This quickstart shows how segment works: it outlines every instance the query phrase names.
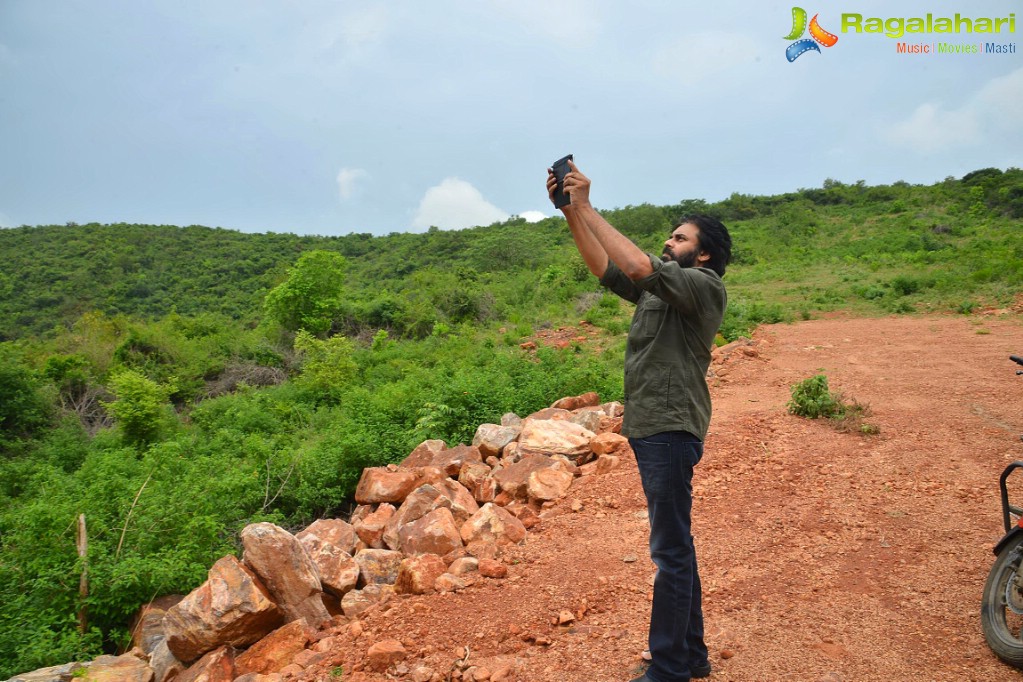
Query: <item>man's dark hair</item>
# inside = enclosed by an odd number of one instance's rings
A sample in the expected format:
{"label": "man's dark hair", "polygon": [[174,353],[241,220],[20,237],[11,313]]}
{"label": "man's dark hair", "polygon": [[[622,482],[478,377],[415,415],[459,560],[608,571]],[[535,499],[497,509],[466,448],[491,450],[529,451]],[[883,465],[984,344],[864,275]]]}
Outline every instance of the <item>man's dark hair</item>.
{"label": "man's dark hair", "polygon": [[715,271],[718,275],[723,277],[727,266],[731,259],[731,252],[732,242],[727,228],[717,219],[705,214],[690,214],[682,217],[676,221],[675,227],[689,223],[695,225],[699,231],[699,248],[710,255],[710,260],[703,266]]}

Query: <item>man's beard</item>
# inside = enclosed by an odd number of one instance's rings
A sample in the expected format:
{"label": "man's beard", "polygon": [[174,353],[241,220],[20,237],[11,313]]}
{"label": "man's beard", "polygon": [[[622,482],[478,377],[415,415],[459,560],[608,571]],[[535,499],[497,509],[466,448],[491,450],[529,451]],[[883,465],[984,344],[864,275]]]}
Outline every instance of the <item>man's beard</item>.
{"label": "man's beard", "polygon": [[679,264],[680,267],[685,268],[695,267],[697,262],[697,253],[693,250],[676,257],[666,248],[662,252],[661,260],[665,262],[669,262],[673,261]]}

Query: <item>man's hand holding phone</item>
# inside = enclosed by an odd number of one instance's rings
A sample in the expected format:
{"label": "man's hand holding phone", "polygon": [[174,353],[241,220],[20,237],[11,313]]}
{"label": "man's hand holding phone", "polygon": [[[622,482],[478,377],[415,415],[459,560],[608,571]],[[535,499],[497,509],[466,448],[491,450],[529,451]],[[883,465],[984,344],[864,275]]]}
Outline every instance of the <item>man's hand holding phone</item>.
{"label": "man's hand holding phone", "polygon": [[555,207],[564,211],[569,207],[588,203],[590,182],[588,178],[578,171],[573,159],[573,155],[569,154],[555,162],[548,170],[547,186],[549,195]]}

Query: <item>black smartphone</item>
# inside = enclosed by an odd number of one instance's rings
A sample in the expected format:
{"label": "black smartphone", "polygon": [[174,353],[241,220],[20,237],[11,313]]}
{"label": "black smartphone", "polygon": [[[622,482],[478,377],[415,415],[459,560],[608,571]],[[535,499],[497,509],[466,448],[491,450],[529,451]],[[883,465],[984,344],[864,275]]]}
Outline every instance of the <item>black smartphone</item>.
{"label": "black smartphone", "polygon": [[564,192],[563,182],[566,175],[570,170],[568,162],[574,158],[571,153],[558,160],[551,167],[557,181],[557,185],[553,197],[554,204],[555,208],[561,208],[571,203],[570,195]]}

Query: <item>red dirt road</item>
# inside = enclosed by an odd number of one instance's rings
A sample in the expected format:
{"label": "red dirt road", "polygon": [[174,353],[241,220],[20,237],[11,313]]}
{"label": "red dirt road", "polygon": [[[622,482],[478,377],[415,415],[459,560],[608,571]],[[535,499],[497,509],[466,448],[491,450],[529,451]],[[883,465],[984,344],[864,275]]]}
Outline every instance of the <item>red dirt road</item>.
{"label": "red dirt road", "polygon": [[[1023,353],[1023,320],[1019,317],[901,317],[878,319],[829,319],[762,328],[748,354],[738,351],[718,368],[712,387],[715,413],[703,461],[696,471],[694,518],[714,681],[1023,680],[1023,675],[999,662],[984,644],[979,618],[981,591],[1002,529],[996,479],[1007,462],[1023,458],[1023,377],[1016,377],[1007,355]],[[469,648],[468,665],[497,670],[510,663],[519,682],[626,682],[639,673],[651,592],[644,503],[634,460],[628,458],[611,474],[578,479],[570,493],[509,557],[509,579],[480,580],[461,593],[392,599],[386,610],[364,617],[358,639],[341,625],[345,680],[409,679],[418,665],[445,676]],[[790,386],[823,370],[833,389],[870,406],[879,435],[838,432],[827,424],[786,414]],[[368,646],[387,637],[400,639],[410,653],[403,670],[390,676],[361,670]],[[564,609],[578,619],[565,627],[551,624]],[[329,678],[329,667],[305,675]]]}

